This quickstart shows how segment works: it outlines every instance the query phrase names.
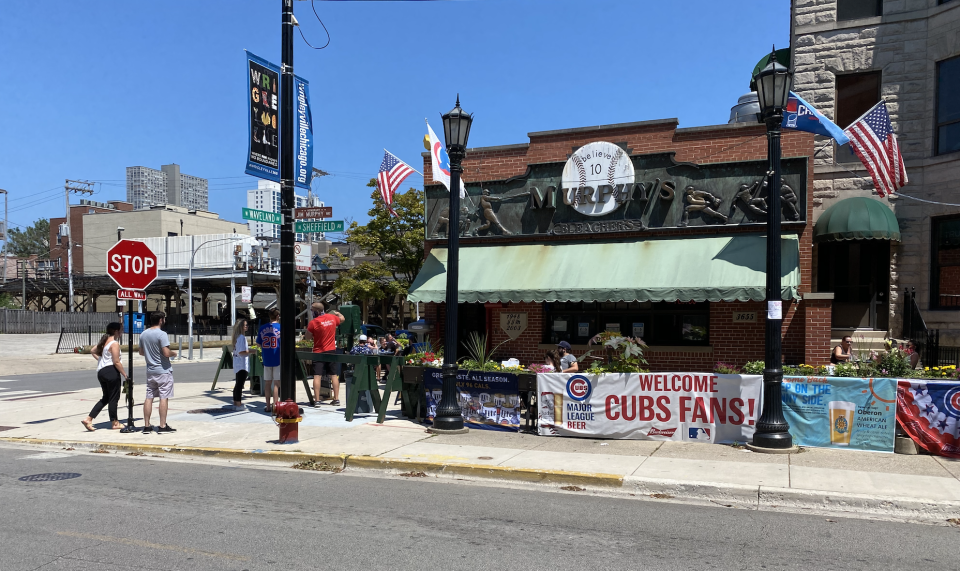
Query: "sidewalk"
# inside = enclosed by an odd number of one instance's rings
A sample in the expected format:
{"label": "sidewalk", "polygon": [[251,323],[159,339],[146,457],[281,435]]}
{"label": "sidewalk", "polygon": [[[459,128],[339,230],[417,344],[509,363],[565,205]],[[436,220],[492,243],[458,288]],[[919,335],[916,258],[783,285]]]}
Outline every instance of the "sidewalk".
{"label": "sidewalk", "polygon": [[[221,380],[217,391],[210,391],[210,383],[177,383],[168,421],[178,431],[173,434],[123,434],[110,430],[106,411],[100,414],[97,432],[85,432],[80,422],[100,395],[99,389],[12,402],[0,402],[0,442],[75,448],[93,447],[160,454],[176,453],[290,464],[309,459],[343,470],[384,470],[392,473],[422,472],[443,478],[490,479],[554,486],[576,486],[667,499],[753,509],[797,511],[944,523],[946,519],[960,517],[960,461],[927,455],[912,456],[809,448],[792,455],[764,455],[729,446],[687,443],[577,439],[475,430],[465,435],[439,436],[426,432],[425,427],[399,417],[398,407],[393,407],[384,424],[377,424],[375,415],[358,415],[350,424],[343,419],[343,409],[305,407],[297,445],[277,444],[278,429],[264,412],[262,399],[249,399],[247,411],[235,412],[221,408],[231,402],[232,380]],[[142,384],[137,385],[134,415],[142,428]]]}

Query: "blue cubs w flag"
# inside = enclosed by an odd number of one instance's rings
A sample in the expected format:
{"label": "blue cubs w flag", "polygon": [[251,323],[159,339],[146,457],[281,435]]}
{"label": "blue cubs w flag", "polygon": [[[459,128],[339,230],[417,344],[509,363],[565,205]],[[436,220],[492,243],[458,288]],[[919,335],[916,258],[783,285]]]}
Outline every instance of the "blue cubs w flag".
{"label": "blue cubs w flag", "polygon": [[842,129],[819,112],[811,105],[791,91],[785,111],[782,124],[783,128],[799,130],[833,138],[840,145],[848,144],[849,139]]}
{"label": "blue cubs w flag", "polygon": [[931,453],[954,458],[960,458],[960,382],[915,382],[901,379],[898,383],[898,397],[897,418],[904,431],[919,445]]}

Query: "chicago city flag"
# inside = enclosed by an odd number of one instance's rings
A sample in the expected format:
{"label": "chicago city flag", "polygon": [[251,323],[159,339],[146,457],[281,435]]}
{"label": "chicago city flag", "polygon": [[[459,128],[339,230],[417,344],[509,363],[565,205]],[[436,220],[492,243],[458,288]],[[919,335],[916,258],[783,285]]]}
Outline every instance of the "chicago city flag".
{"label": "chicago city flag", "polygon": [[[430,151],[432,162],[433,181],[442,183],[450,191],[450,166],[448,154],[442,141],[440,141],[430,125],[427,124],[429,133],[430,145]],[[466,198],[466,192],[464,180],[460,178],[460,198]]]}

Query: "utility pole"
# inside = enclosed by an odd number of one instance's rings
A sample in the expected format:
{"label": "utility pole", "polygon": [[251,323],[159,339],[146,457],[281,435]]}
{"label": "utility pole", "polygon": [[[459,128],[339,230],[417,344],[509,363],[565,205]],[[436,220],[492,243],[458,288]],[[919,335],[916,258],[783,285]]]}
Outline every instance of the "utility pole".
{"label": "utility pole", "polygon": [[27,260],[23,260],[22,265],[22,310],[26,310],[27,308],[26,286],[27,270]]}
{"label": "utility pole", "polygon": [[294,89],[293,52],[294,31],[293,0],[282,0],[282,26],[280,142],[281,204],[282,221],[280,240],[280,282],[281,369],[280,400],[293,399],[295,352],[296,319],[294,250],[295,240],[293,218],[295,201],[294,182],[295,155],[294,150],[294,128],[293,93]]}
{"label": "utility pole", "polygon": [[92,195],[94,193],[93,186],[94,182],[65,179],[65,220],[67,229],[68,287],[68,299],[67,303],[69,312],[74,312],[74,301],[73,271],[74,268],[72,250],[72,239],[70,215],[70,193],[73,192]]}

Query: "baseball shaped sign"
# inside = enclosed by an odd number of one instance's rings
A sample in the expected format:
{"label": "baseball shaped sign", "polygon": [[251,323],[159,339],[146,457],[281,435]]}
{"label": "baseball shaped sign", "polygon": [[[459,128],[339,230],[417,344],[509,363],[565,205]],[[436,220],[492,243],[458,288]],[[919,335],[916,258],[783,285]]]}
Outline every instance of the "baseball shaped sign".
{"label": "baseball shaped sign", "polygon": [[635,170],[628,154],[620,147],[608,142],[594,142],[583,146],[573,153],[564,166],[562,177],[562,187],[565,203],[570,204],[580,213],[590,216],[603,216],[616,210],[625,200],[635,181]]}

